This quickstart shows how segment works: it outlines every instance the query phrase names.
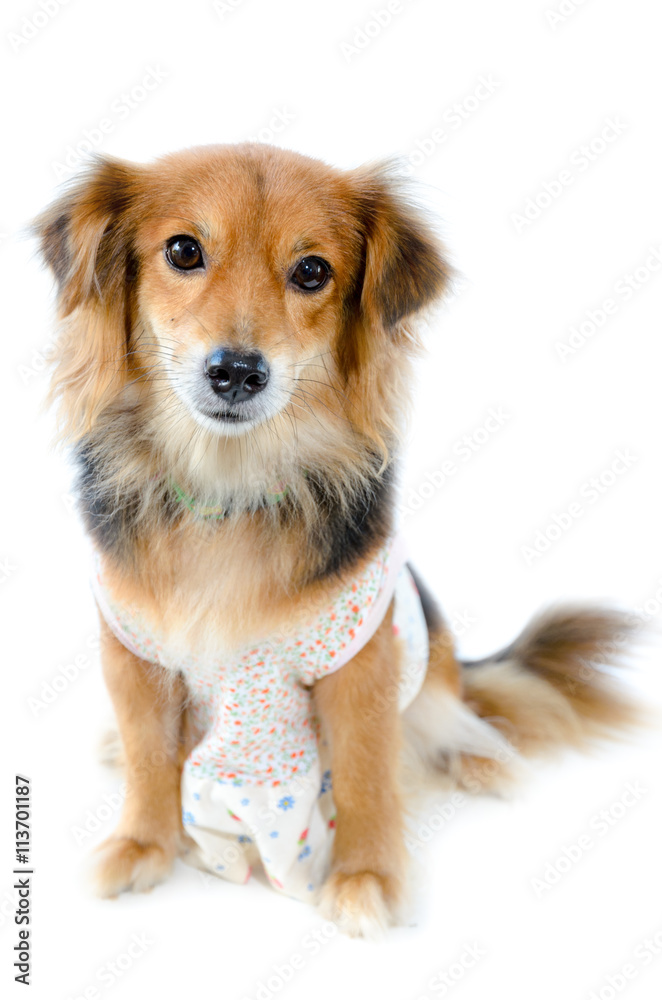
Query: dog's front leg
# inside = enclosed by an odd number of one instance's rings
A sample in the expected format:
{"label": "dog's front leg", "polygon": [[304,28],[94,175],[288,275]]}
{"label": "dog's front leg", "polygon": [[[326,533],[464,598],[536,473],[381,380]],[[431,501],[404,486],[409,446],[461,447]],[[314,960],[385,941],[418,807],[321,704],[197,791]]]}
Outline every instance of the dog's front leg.
{"label": "dog's front leg", "polygon": [[389,613],[375,635],[354,659],[334,673],[321,679],[315,686],[316,707],[331,748],[333,793],[337,814],[332,869],[322,893],[322,911],[350,936],[377,936],[391,920],[403,892],[406,861],[403,832],[403,814],[399,784],[399,762],[401,742],[398,691],[400,664]]}
{"label": "dog's front leg", "polygon": [[96,887],[101,895],[112,896],[126,890],[142,891],[149,888],[166,877],[183,842],[180,789],[181,770],[186,751],[183,739],[185,722],[183,710],[185,690],[181,677],[165,677],[162,670],[138,658],[122,645],[102,619],[101,650],[104,677],[114,705],[122,741],[127,791],[120,822],[114,834],[100,846],[95,873]]}

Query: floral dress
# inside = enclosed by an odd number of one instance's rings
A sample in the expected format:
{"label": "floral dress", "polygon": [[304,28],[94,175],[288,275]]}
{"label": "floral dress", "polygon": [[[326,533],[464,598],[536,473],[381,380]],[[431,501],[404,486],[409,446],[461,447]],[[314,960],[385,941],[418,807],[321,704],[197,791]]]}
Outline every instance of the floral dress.
{"label": "floral dress", "polygon": [[188,686],[194,726],[201,739],[184,764],[182,780],[183,821],[187,833],[196,843],[198,852],[189,859],[197,866],[234,882],[247,881],[253,864],[260,860],[273,887],[293,897],[313,901],[329,869],[335,819],[328,748],[320,737],[312,696],[314,682],[347,664],[375,634],[394,596],[393,628],[403,647],[399,705],[403,710],[421,689],[428,661],[428,636],[420,599],[405,560],[402,544],[398,538],[390,540],[350,583],[342,587],[327,607],[294,633],[271,635],[232,654],[204,659],[191,652],[184,655],[167,634],[157,634],[137,608],[119,605],[105,586],[98,565],[93,586],[101,612],[116,636],[137,656],[183,674]]}

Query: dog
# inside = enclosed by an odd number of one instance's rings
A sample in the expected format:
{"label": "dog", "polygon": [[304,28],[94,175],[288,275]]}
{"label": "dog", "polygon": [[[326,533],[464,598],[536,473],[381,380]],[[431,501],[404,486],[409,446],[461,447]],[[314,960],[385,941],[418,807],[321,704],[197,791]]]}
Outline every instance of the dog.
{"label": "dog", "polygon": [[543,614],[508,648],[484,661],[461,663],[437,605],[405,556],[394,519],[399,436],[412,391],[412,362],[421,349],[416,321],[448,291],[453,274],[445,248],[388,164],[343,171],[291,151],[249,143],[195,148],[142,165],[100,157],[34,222],[42,256],[57,281],[59,335],[53,353],[52,399],[57,401],[62,436],[76,450],[78,504],[96,554],[94,584],[100,615],[103,672],[117,717],[128,790],[118,830],[98,849],[95,879],[102,896],[149,888],[167,876],[177,855],[232,881],[244,881],[259,861],[277,890],[315,903],[349,935],[371,937],[396,920],[407,892],[406,789],[437,779],[474,791],[502,788],[522,756],[582,745],[633,724],[637,710],[611,675],[628,636],[628,616],[610,610],[561,608]]}

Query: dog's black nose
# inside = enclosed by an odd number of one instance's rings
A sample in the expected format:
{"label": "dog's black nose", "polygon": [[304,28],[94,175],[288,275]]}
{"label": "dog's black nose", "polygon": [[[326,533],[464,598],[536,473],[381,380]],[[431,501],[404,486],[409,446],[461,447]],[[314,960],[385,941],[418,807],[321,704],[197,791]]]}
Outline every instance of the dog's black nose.
{"label": "dog's black nose", "polygon": [[266,361],[260,353],[239,353],[231,350],[217,349],[207,357],[205,364],[205,372],[215,392],[230,402],[239,402],[247,399],[264,389],[268,381],[269,371]]}

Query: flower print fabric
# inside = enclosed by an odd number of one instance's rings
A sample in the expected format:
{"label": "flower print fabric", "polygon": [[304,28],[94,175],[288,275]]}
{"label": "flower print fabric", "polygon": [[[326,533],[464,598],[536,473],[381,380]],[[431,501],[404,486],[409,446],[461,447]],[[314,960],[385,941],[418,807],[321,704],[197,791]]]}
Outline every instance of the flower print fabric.
{"label": "flower print fabric", "polygon": [[391,539],[349,584],[341,588],[332,603],[293,634],[269,636],[233,654],[204,659],[189,651],[183,656],[173,637],[155,632],[138,609],[116,603],[97,570],[93,584],[101,612],[114,633],[137,656],[183,674],[188,686],[194,725],[202,738],[185,762],[182,780],[182,805],[185,830],[198,846],[197,855],[188,859],[198,866],[237,883],[248,880],[252,865],[260,860],[273,886],[295,898],[313,900],[328,872],[335,820],[328,749],[320,737],[312,696],[314,682],[347,664],[374,635],[394,597],[393,630],[403,645],[400,708],[404,710],[421,688],[428,661],[428,635],[420,600],[412,577],[407,568],[401,541]]}

